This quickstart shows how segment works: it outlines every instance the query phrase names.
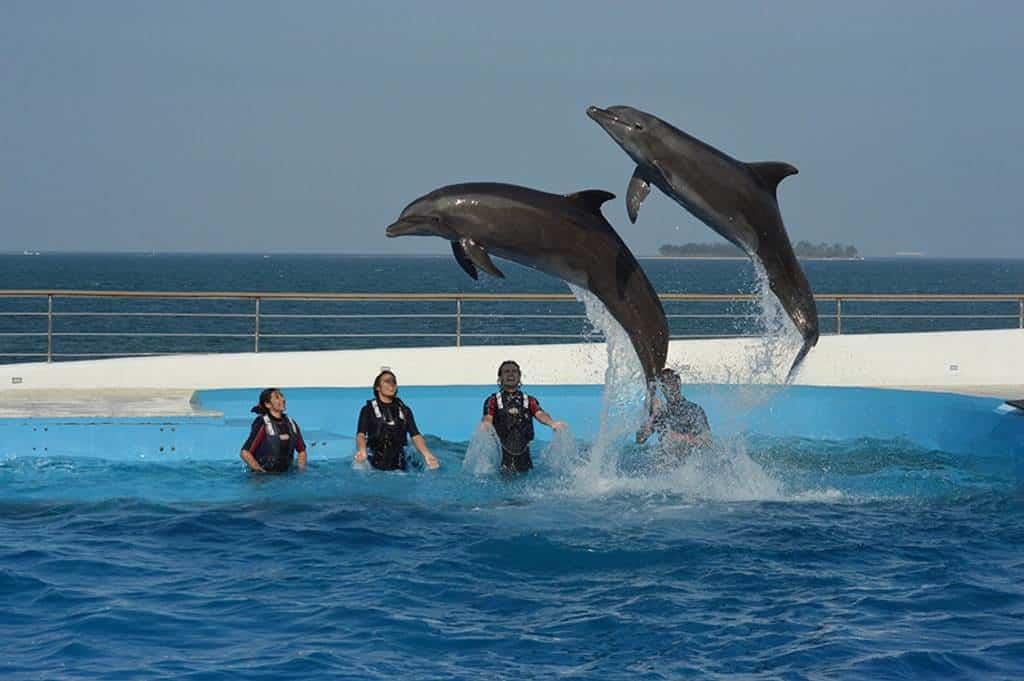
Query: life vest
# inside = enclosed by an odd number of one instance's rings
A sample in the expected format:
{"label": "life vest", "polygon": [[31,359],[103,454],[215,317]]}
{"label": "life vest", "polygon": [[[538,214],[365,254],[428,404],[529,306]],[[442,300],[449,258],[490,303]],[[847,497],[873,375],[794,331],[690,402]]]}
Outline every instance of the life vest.
{"label": "life vest", "polygon": [[372,422],[372,432],[367,434],[367,448],[371,464],[376,468],[384,470],[405,469],[407,464],[405,454],[407,427],[404,405],[399,399],[395,397],[394,406],[397,412],[397,418],[390,421],[386,418],[380,405],[376,399],[367,400],[367,404],[371,409],[374,416]]}
{"label": "life vest", "polygon": [[292,456],[298,433],[298,427],[290,417],[283,415],[284,422],[287,430],[288,439],[282,440],[284,433],[280,432],[269,414],[262,414],[264,424],[265,436],[253,454],[261,467],[268,471],[281,472],[288,470],[292,462]]}
{"label": "life vest", "polygon": [[503,395],[503,391],[498,391],[494,396],[496,409],[493,418],[493,426],[506,453],[516,457],[528,452],[529,444],[535,435],[532,415],[529,409],[529,396],[520,391]]}

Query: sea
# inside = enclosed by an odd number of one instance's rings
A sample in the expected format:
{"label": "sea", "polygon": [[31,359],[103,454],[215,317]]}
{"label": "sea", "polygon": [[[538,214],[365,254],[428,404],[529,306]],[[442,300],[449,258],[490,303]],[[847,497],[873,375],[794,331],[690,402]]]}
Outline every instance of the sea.
{"label": "sea", "polygon": [[[1024,491],[1019,464],[979,467],[971,453],[926,449],[900,438],[790,438],[749,433],[686,461],[638,467],[644,452],[629,443],[587,441],[541,429],[532,473],[510,480],[475,464],[481,442],[441,440],[425,432],[442,469],[394,474],[365,471],[343,457],[311,461],[307,470],[278,476],[251,476],[233,452],[222,460],[159,462],[8,452],[0,461],[0,679],[715,679],[1024,679]],[[506,279],[469,280],[450,257],[241,254],[0,254],[3,289],[345,292],[569,292],[560,281],[505,262]],[[1024,261],[911,259],[803,262],[815,293],[1024,293]],[[750,293],[757,276],[744,260],[640,260],[659,293]],[[877,330],[876,324],[906,324],[894,330],[924,330],[929,323],[1016,328],[1016,304],[980,311],[981,318],[893,320],[874,307],[843,321],[844,334]],[[479,342],[507,342],[517,326],[481,316]],[[724,331],[756,333],[758,320],[738,313]],[[17,336],[0,336],[5,353],[36,352]],[[365,347],[366,338],[329,338],[330,347]],[[4,312],[25,311],[36,302],[2,298]],[[592,334],[585,320],[573,320],[567,333]],[[22,330],[10,315],[0,317],[4,334]],[[672,331],[686,334],[687,313],[678,313]],[[94,346],[63,346],[68,356]],[[175,351],[151,344],[139,351]]]}

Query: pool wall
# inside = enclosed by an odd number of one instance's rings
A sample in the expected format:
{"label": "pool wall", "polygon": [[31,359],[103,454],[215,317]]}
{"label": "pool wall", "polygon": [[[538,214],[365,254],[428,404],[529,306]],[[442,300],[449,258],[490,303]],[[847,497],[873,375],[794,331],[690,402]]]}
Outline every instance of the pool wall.
{"label": "pool wall", "polygon": [[[598,430],[608,353],[605,344],[415,348],[319,352],[169,356],[0,366],[1,455],[66,455],[165,460],[235,458],[252,420],[249,411],[261,387],[272,385],[286,389],[290,413],[301,422],[313,457],[351,456],[356,417],[375,374],[384,366],[393,369],[424,433],[453,442],[468,442],[479,419],[484,397],[493,390],[498,362],[513,357],[522,365],[526,390],[540,399],[548,412],[570,422],[575,435],[589,441]],[[684,376],[686,394],[706,407],[715,432],[723,437],[739,433],[841,440],[855,438],[905,438],[926,449],[1019,456],[1024,438],[1024,412],[1003,407],[1003,399],[1024,397],[1024,329],[916,334],[826,336],[808,357],[793,386],[777,385],[792,355],[778,352],[770,372],[759,364],[767,351],[763,341],[756,338],[672,341],[669,362]],[[538,437],[545,440],[551,432],[541,426]],[[892,390],[911,387],[933,393]]]}
{"label": "pool wall", "polygon": [[[1024,458],[1024,412],[1005,407],[999,399],[930,392],[851,388],[698,385],[686,388],[687,396],[705,407],[716,436],[724,438],[757,436],[842,441],[863,438],[882,440],[903,439],[923,449],[982,456]],[[220,412],[224,416],[197,416],[101,418],[0,418],[0,456],[82,456],[118,460],[182,461],[236,458],[254,417],[248,412],[255,400],[253,389],[199,391],[194,399],[204,411]],[[364,388],[286,388],[288,411],[301,424],[311,457],[318,459],[347,457],[353,454],[357,415],[370,393]],[[422,433],[454,443],[468,442],[480,420],[483,400],[493,390],[490,386],[401,387],[401,395],[413,411]],[[552,416],[568,421],[575,436],[592,442],[601,422],[602,386],[539,386],[529,390]],[[538,425],[538,441],[548,441],[551,431]]]}
{"label": "pool wall", "polygon": [[[526,383],[533,385],[573,385],[604,384],[608,358],[604,343],[586,344],[449,347],[267,353],[184,355],[47,363],[0,365],[0,382],[7,396],[29,395],[29,391],[76,390],[191,390],[279,385],[310,387],[359,387],[368,386],[381,367],[391,367],[403,385],[487,385],[493,383],[499,361],[512,357],[522,365]],[[895,387],[983,393],[1006,397],[1024,397],[1024,334],[1024,330],[825,336],[809,354],[794,381],[796,385]],[[765,371],[759,360],[768,352],[763,340],[754,338],[671,341],[668,362],[690,383],[781,383],[795,350],[775,353],[773,370]]]}

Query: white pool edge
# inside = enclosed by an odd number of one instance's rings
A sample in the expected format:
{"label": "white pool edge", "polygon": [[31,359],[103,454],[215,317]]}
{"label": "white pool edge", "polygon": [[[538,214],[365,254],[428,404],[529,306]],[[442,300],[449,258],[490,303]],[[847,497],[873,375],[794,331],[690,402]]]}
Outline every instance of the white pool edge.
{"label": "white pool edge", "polygon": [[[516,359],[522,367],[527,385],[583,385],[604,383],[608,359],[605,343],[586,344],[403,348],[272,353],[196,354],[65,362],[0,365],[0,414],[55,412],[91,411],[87,406],[92,401],[100,414],[119,410],[139,414],[190,413],[189,397],[194,390],[267,386],[310,387],[367,387],[382,366],[394,370],[403,386],[486,385],[494,382],[497,365],[504,359]],[[795,385],[896,388],[942,391],[1010,398],[1024,397],[1024,330],[1006,330],[828,336],[822,337],[793,381]],[[669,362],[690,383],[780,383],[792,356],[790,351],[771,353],[760,338],[677,340],[670,343]],[[769,372],[763,367],[766,355],[776,362]]]}

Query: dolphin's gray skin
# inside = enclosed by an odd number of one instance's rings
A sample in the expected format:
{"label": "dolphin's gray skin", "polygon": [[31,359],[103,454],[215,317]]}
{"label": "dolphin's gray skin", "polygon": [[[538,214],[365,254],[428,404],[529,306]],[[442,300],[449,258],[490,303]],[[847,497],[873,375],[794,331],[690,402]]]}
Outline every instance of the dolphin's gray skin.
{"label": "dolphin's gray skin", "polygon": [[718,233],[761,262],[767,273],[770,287],[803,337],[803,346],[791,366],[787,382],[819,337],[817,310],[809,283],[795,256],[778,207],[776,188],[782,179],[799,171],[790,164],[776,162],[746,163],[736,160],[654,116],[627,106],[616,106],[605,109],[591,106],[587,112],[626,152],[638,164],[627,190],[627,213],[634,223],[640,206],[653,184]]}
{"label": "dolphin's gray skin", "polygon": [[592,291],[627,332],[648,380],[656,379],[666,362],[669,333],[666,318],[657,294],[631,252],[601,213],[601,205],[615,196],[602,190],[588,190],[564,196],[512,185],[493,183],[472,183],[442,187],[410,203],[386,230],[387,237],[410,235],[440,236],[451,241],[456,260],[471,277],[477,279],[477,268],[499,278],[504,276],[491,260],[494,255],[536,269]]}

